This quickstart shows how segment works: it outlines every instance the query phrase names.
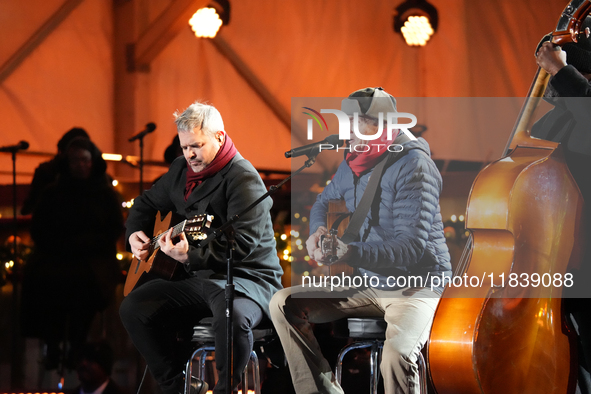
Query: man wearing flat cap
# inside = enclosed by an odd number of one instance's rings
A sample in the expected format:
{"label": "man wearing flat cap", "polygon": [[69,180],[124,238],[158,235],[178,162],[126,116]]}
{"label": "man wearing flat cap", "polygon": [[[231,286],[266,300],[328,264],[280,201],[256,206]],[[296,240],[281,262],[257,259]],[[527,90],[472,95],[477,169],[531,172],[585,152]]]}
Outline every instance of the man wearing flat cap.
{"label": "man wearing flat cap", "polygon": [[[387,324],[381,367],[386,393],[419,393],[418,361],[419,353],[427,340],[442,288],[431,289],[425,286],[429,277],[451,275],[450,256],[445,242],[438,198],[442,189],[442,178],[430,155],[429,144],[423,139],[410,137],[396,129],[388,135],[388,114],[396,113],[396,100],[381,88],[366,88],[354,92],[342,102],[341,110],[349,115],[352,125],[348,149],[331,182],[316,199],[310,214],[310,236],[306,243],[309,256],[321,264],[345,263],[355,269],[354,277],[372,279],[361,286],[348,284],[337,288],[297,286],[281,290],[272,297],[270,308],[272,319],[285,350],[295,389],[298,394],[323,393],[343,393],[315,338],[311,324],[329,322],[348,317],[383,317]],[[348,228],[352,234],[336,240],[336,252],[330,256],[322,251],[322,237],[328,235],[327,215],[329,200],[345,200],[347,210],[353,214]],[[394,283],[389,277],[411,277],[417,278],[413,284],[406,280]]]}

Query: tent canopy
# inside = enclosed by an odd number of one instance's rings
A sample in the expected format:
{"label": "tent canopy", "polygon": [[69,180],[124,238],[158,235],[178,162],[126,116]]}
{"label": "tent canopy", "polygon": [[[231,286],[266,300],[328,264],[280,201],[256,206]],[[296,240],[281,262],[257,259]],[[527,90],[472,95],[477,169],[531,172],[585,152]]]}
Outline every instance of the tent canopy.
{"label": "tent canopy", "polygon": [[[0,3],[0,110],[2,122],[0,146],[12,145],[23,139],[30,143],[29,152],[56,153],[56,143],[71,126],[84,127],[103,152],[139,156],[139,144],[126,141],[152,121],[157,125],[156,131],[145,138],[144,159],[162,161],[164,151],[175,135],[173,112],[184,109],[195,100],[204,100],[218,107],[224,119],[226,129],[243,155],[259,169],[290,170],[291,162],[282,155],[304,137],[294,136],[291,125],[292,97],[344,97],[356,89],[378,85],[399,98],[404,97],[525,97],[537,67],[533,53],[540,38],[553,29],[566,0],[479,1],[467,0],[429,0],[439,12],[439,28],[426,47],[409,47],[393,29],[393,11],[402,0],[342,1],[294,0],[231,0],[231,19],[214,40],[194,37],[186,18],[207,0],[55,0],[33,1],[5,0]],[[431,143],[435,158],[446,160],[490,160],[500,153],[511,130],[504,123],[494,135],[475,126],[469,139],[465,128],[431,119],[425,138]],[[18,183],[29,183],[33,170],[45,156],[18,155]],[[12,182],[10,154],[0,154],[0,183]],[[138,171],[127,166],[111,166],[111,173],[124,180],[138,180]],[[164,167],[146,167],[145,179],[156,178]],[[489,114],[473,122],[491,122]],[[417,121],[427,123],[428,115]]]}

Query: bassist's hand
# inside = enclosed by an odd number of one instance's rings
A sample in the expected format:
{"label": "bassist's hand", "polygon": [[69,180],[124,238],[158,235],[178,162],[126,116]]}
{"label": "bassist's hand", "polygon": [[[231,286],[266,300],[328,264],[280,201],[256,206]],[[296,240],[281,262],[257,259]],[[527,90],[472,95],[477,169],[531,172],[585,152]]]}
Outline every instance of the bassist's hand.
{"label": "bassist's hand", "polygon": [[173,243],[171,238],[173,229],[172,228],[168,230],[164,237],[160,237],[158,241],[161,251],[170,257],[184,264],[188,263],[188,255],[189,245],[184,232],[181,232],[178,242]]}
{"label": "bassist's hand", "polygon": [[566,52],[562,51],[560,47],[555,45],[548,41],[546,41],[541,45],[536,54],[536,60],[537,64],[551,75],[554,75],[564,67],[567,65],[566,58]]}
{"label": "bassist's hand", "polygon": [[129,239],[129,243],[131,247],[131,251],[136,258],[141,261],[145,261],[149,257],[149,253],[150,239],[143,231],[137,231],[130,235]]}

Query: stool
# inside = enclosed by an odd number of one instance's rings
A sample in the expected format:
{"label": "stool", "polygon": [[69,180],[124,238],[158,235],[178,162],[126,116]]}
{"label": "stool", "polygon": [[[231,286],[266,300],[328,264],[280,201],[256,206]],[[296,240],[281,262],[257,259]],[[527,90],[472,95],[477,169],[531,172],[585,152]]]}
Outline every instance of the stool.
{"label": "stool", "polygon": [[[205,365],[207,353],[215,351],[215,332],[212,327],[212,318],[204,318],[199,323],[193,327],[193,333],[191,341],[201,345],[193,353],[186,364],[185,377],[192,375],[193,359],[198,358],[199,360],[197,375],[199,379],[205,380]],[[249,363],[248,362],[242,375],[242,393],[246,394],[249,386],[248,381],[248,364],[253,364],[254,386],[255,394],[260,394],[260,376],[258,356],[253,349],[250,355]],[[252,329],[254,343],[262,344],[268,341],[276,335],[272,328],[261,328]],[[185,394],[190,394],[190,379],[185,379]]]}
{"label": "stool", "polygon": [[[341,384],[342,372],[342,364],[345,354],[354,349],[371,348],[370,359],[370,394],[376,394],[380,374],[379,363],[381,359],[387,325],[383,318],[348,318],[335,322],[334,328],[336,335],[354,339],[355,341],[343,348],[339,354],[337,361],[335,376],[337,381]],[[420,394],[427,394],[426,365],[422,352],[419,352],[418,364],[419,374]]]}

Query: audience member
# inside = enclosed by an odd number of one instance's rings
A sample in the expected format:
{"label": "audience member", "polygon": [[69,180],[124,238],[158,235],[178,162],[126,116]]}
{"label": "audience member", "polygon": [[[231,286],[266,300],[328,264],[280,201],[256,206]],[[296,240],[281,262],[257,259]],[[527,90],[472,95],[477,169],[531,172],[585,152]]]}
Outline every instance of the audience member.
{"label": "audience member", "polygon": [[42,192],[45,188],[56,180],[58,173],[58,164],[59,160],[63,155],[65,149],[72,139],[77,138],[89,138],[87,133],[83,128],[74,127],[64,134],[57,144],[57,154],[50,160],[42,163],[36,168],[28,195],[25,200],[21,209],[21,214],[26,215],[31,214]]}
{"label": "audience member", "polygon": [[[116,243],[123,231],[123,216],[118,196],[106,176],[106,164],[96,146],[88,138],[75,138],[70,142],[57,162],[58,174],[57,181],[46,188],[39,198],[32,217],[31,234],[35,249],[24,270],[22,301],[22,319],[23,335],[30,337],[38,337],[45,341],[47,348],[45,361],[47,370],[57,368],[62,361],[69,368],[73,367],[81,346],[85,342],[93,319],[97,312],[105,309],[113,299],[115,287],[120,279],[120,271],[116,255]],[[60,351],[60,342],[63,349],[69,348],[69,352]]]}
{"label": "audience member", "polygon": [[112,368],[114,363],[114,356],[112,348],[105,342],[95,342],[86,344],[82,347],[77,365],[77,372],[80,383],[70,394],[122,394],[126,393],[111,379]]}

